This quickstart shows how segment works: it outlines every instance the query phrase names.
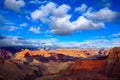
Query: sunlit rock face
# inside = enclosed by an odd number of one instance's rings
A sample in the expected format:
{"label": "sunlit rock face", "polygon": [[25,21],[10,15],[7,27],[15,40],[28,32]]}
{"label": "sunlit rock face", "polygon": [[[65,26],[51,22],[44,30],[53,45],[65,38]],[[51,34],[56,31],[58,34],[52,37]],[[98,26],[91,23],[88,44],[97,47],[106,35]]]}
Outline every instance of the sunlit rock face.
{"label": "sunlit rock face", "polygon": [[[28,56],[41,56],[47,58],[52,57],[53,55],[54,58],[59,60],[59,59],[58,55],[62,55],[71,57],[82,58],[86,58],[99,55],[99,49],[63,49],[49,50],[40,49],[38,50],[32,50],[24,49],[26,50],[21,50],[21,51],[16,53],[15,55],[15,59],[19,59],[25,61],[27,53],[28,54],[30,55]],[[101,53],[100,51],[101,55],[107,55],[109,50],[103,49],[105,50],[101,50]]]}
{"label": "sunlit rock face", "polygon": [[74,57],[78,57],[87,58],[89,56],[98,55],[98,51],[100,50],[97,49],[57,49],[56,52],[66,55]]}
{"label": "sunlit rock face", "polygon": [[23,59],[27,53],[28,54],[30,55],[28,56],[35,56],[35,55],[47,57],[51,56],[49,53],[49,51],[46,51],[42,49],[38,50],[32,50],[34,51],[27,49],[23,50],[21,50],[21,51],[16,53],[15,55],[15,59]]}

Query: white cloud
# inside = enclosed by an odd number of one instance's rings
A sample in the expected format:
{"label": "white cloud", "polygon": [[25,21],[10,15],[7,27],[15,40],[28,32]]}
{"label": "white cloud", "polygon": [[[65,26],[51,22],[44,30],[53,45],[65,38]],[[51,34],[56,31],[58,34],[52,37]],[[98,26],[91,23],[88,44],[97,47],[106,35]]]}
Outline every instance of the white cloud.
{"label": "white cloud", "polygon": [[30,17],[29,16],[25,16],[26,19],[29,20],[30,20]]}
{"label": "white cloud", "polygon": [[23,27],[29,26],[28,25],[27,23],[23,23],[19,25]]}
{"label": "white cloud", "polygon": [[47,3],[49,1],[45,1],[35,0],[30,0],[30,3],[33,4],[40,4]]}
{"label": "white cloud", "polygon": [[101,23],[95,23],[92,21],[91,21],[86,18],[82,16],[80,16],[77,20],[73,22],[74,25],[77,30],[89,30],[103,28],[104,27],[104,23],[99,22]]}
{"label": "white cloud", "polygon": [[0,15],[0,25],[1,23],[0,28],[1,26],[2,25],[13,25],[15,24],[4,17],[5,16]]}
{"label": "white cloud", "polygon": [[25,4],[24,0],[5,0],[4,4],[6,8],[19,12],[21,11],[20,8],[24,6],[25,6]]}
{"label": "white cloud", "polygon": [[104,39],[88,40],[81,42],[72,42],[74,41],[68,42],[60,42],[56,39],[54,38],[44,39],[46,40],[42,39],[26,39],[15,36],[11,36],[5,37],[7,36],[3,37],[5,36],[0,36],[0,47],[11,46],[25,46],[36,47],[41,48],[39,47],[54,48],[102,48],[106,47],[104,48],[120,47],[120,38],[114,38],[110,40]]}
{"label": "white cloud", "polygon": [[40,19],[41,21],[46,22],[47,19],[46,19],[49,14],[50,16],[50,14],[55,7],[55,4],[51,2],[47,4],[47,5],[39,7],[41,8],[39,9],[37,9],[33,12],[31,14],[32,19],[35,20]]}
{"label": "white cloud", "polygon": [[40,27],[34,28],[36,27],[30,27],[29,31],[34,32],[32,33],[39,34],[40,32]]}
{"label": "white cloud", "polygon": [[120,36],[120,32],[119,33],[115,33],[111,35],[114,37],[119,37]]}
{"label": "white cloud", "polygon": [[50,22],[51,30],[53,33],[60,35],[68,35],[72,33],[77,30],[89,30],[103,28],[104,27],[104,23],[95,23],[91,21],[90,21],[82,16],[79,17],[76,21],[72,22],[70,22],[70,17],[72,16],[69,15],[64,16],[66,17],[61,18],[57,18],[53,16]]}
{"label": "white cloud", "polygon": [[111,40],[111,46],[114,47],[119,46],[120,48],[120,38],[115,38]]}
{"label": "white cloud", "polygon": [[90,11],[85,13],[84,16],[93,21],[104,22],[111,22],[116,20],[117,19],[118,19],[119,14],[117,12],[113,11],[108,8],[105,8],[101,9],[99,11],[95,12],[90,12]]}
{"label": "white cloud", "polygon": [[67,35],[71,34],[74,30],[74,25],[69,21],[70,15],[66,15],[66,16],[61,18],[57,18],[53,16],[52,17],[50,23],[50,27],[52,32],[59,35]]}
{"label": "white cloud", "polygon": [[48,37],[54,37],[51,35],[51,31],[50,30],[46,30],[45,32],[45,36]]}
{"label": "white cloud", "polygon": [[[104,27],[104,23],[99,22],[101,23],[94,23],[94,22],[89,20],[83,16],[80,16],[76,21],[70,22],[71,15],[67,14],[68,10],[69,11],[70,8],[67,4],[66,7],[64,3],[64,6],[62,5],[55,9],[54,11],[64,12],[62,14],[64,16],[60,16],[62,15],[58,13],[54,14],[54,12],[52,16],[51,15],[50,23],[50,27],[52,32],[59,35],[68,35],[72,33],[77,30],[89,30],[103,28]],[[63,7],[64,7],[62,10],[58,8]]]}
{"label": "white cloud", "polygon": [[96,36],[91,38],[101,38],[102,39],[106,37],[104,36]]}
{"label": "white cloud", "polygon": [[10,26],[8,30],[9,31],[14,31],[20,29],[18,27]]}
{"label": "white cloud", "polygon": [[79,6],[79,10],[81,8],[82,11],[84,9],[88,11],[84,13],[78,17],[75,21],[71,21],[72,14],[70,14],[67,12],[71,10],[71,7],[70,6],[65,4],[59,5],[56,4],[52,2],[49,2],[49,3],[45,5],[40,7],[40,9],[38,9],[31,13],[31,16],[33,20],[39,20],[46,23],[50,26],[51,32],[52,32],[58,35],[67,35],[71,34],[76,31],[81,30],[88,30],[104,28],[105,26],[104,22],[110,22],[114,21],[119,18],[117,17],[119,16],[118,13],[113,11],[108,8],[104,8],[99,10],[100,11],[92,12],[92,8],[89,8],[87,9],[87,7],[85,4],[82,4],[80,8]]}
{"label": "white cloud", "polygon": [[75,8],[75,11],[81,12],[85,12],[87,8],[87,5],[83,4],[79,7]]}
{"label": "white cloud", "polygon": [[31,0],[30,3],[35,4],[39,4],[42,3],[38,0]]}
{"label": "white cloud", "polygon": [[0,26],[0,30],[13,31],[17,30],[22,29],[22,28],[15,26]]}
{"label": "white cloud", "polygon": [[[0,47],[13,46],[21,46],[22,45],[22,41],[20,41],[18,37],[14,36],[15,37],[12,36],[10,36],[3,39],[0,39]],[[24,41],[23,40],[23,42],[24,42]]]}
{"label": "white cloud", "polygon": [[54,9],[53,12],[54,17],[60,17],[58,18],[65,17],[66,16],[68,11],[70,10],[70,6],[66,5],[67,4],[63,4],[57,8]]}
{"label": "white cloud", "polygon": [[49,2],[49,3],[45,5],[40,7],[40,9],[37,9],[33,12],[31,14],[32,19],[34,20],[41,19],[39,20],[44,21],[49,18],[47,17],[50,16],[54,15],[54,17],[62,17],[66,16],[67,12],[70,8],[70,6],[64,4],[58,7],[57,6],[55,3],[51,2]]}

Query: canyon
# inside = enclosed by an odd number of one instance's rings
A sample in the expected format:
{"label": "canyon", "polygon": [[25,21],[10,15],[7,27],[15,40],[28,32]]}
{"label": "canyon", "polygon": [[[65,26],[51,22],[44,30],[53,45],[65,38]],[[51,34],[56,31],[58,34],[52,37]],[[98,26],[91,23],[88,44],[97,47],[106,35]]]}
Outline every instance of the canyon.
{"label": "canyon", "polygon": [[108,49],[54,49],[50,50],[38,49],[36,50],[22,49],[14,54],[9,51],[4,49],[0,49],[0,80],[84,80],[82,79],[89,80],[116,80],[120,79],[120,69],[119,71],[120,63],[120,47],[114,47],[116,48]]}

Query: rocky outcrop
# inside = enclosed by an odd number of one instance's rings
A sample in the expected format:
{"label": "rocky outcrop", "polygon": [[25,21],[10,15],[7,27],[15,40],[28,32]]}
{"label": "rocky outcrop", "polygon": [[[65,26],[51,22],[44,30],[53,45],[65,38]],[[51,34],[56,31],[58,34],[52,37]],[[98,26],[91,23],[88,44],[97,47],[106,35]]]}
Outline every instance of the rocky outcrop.
{"label": "rocky outcrop", "polygon": [[117,79],[120,78],[119,75],[120,77],[120,68],[119,70],[120,66],[120,47],[115,47],[111,49],[109,53],[109,56],[107,60],[106,73],[108,76],[116,79],[117,77]]}
{"label": "rocky outcrop", "polygon": [[13,54],[11,52],[4,49],[0,49],[0,57],[6,60],[7,59],[9,59],[13,57]]}

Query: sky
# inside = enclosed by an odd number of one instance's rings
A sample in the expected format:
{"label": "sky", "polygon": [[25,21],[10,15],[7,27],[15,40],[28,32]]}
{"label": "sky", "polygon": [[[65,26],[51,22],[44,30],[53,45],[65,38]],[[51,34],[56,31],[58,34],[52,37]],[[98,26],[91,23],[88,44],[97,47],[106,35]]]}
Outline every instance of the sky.
{"label": "sky", "polygon": [[61,48],[110,48],[120,46],[120,0],[0,0],[0,47],[15,46],[27,46],[36,47]]}

